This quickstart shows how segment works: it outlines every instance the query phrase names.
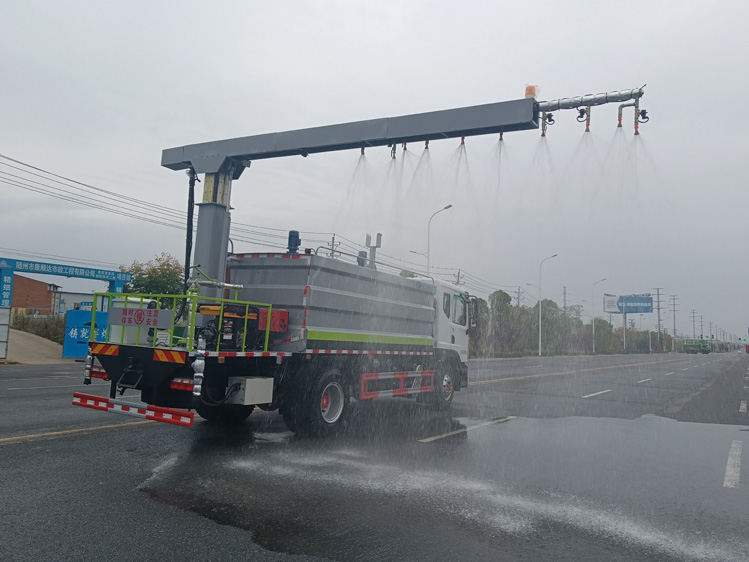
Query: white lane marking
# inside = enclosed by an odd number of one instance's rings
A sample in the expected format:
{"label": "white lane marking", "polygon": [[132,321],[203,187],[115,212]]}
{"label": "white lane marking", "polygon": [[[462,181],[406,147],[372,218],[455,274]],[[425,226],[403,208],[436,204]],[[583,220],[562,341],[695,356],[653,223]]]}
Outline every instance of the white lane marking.
{"label": "white lane marking", "polygon": [[652,380],[652,378],[647,378],[649,379],[645,379],[643,380],[637,381],[638,384],[641,383],[647,382]]}
{"label": "white lane marking", "polygon": [[684,368],[681,370],[685,371],[689,369],[690,368]]}
{"label": "white lane marking", "polygon": [[[60,388],[79,387],[83,387],[82,383],[78,383],[80,384],[68,385],[50,386],[28,387],[23,387],[11,388],[5,389],[9,391],[30,390],[42,389],[53,388]],[[91,383],[94,384],[100,384],[98,383]]]}
{"label": "white lane marking", "polygon": [[39,377],[25,377],[9,378],[3,379],[2,378],[3,382],[18,381],[31,381],[35,380],[58,379],[62,379],[77,378],[81,375],[67,375],[69,376],[53,375],[55,376]]}
{"label": "white lane marking", "polygon": [[739,412],[742,413],[746,413],[747,411],[747,400],[746,402],[745,400],[740,402]]}
{"label": "white lane marking", "polygon": [[730,488],[738,488],[740,480],[740,467],[743,441],[733,439],[729,452],[725,473],[723,486]]}
{"label": "white lane marking", "polygon": [[668,372],[670,373],[666,373],[665,376],[673,375],[675,373],[673,372]]}
{"label": "white lane marking", "polygon": [[449,432],[439,435],[426,438],[419,440],[419,442],[424,443],[430,442],[447,437],[467,432],[474,429],[504,422],[514,419],[514,416],[509,416],[507,417],[494,419],[484,423]]}
{"label": "white lane marking", "polygon": [[602,391],[586,395],[582,396],[583,399],[592,397],[607,393],[613,391],[611,390],[605,390],[603,391]]}

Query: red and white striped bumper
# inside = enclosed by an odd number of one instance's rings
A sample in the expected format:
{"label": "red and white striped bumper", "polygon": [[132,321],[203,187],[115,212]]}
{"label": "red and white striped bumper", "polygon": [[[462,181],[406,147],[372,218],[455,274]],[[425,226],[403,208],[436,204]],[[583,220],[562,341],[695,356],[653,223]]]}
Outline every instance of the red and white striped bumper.
{"label": "red and white striped bumper", "polygon": [[72,404],[97,410],[126,415],[154,421],[158,421],[186,427],[193,427],[194,413],[176,409],[165,408],[151,405],[145,406],[136,405],[116,400],[98,396],[75,392],[73,396]]}

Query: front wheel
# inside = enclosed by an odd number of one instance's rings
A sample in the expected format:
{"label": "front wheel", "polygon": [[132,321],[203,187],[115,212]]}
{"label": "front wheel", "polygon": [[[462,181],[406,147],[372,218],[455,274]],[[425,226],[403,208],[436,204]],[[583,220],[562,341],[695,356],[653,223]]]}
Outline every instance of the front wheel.
{"label": "front wheel", "polygon": [[454,382],[453,377],[450,371],[444,370],[446,371],[435,371],[434,376],[434,390],[433,397],[434,405],[440,409],[446,409],[450,407],[454,396]]}

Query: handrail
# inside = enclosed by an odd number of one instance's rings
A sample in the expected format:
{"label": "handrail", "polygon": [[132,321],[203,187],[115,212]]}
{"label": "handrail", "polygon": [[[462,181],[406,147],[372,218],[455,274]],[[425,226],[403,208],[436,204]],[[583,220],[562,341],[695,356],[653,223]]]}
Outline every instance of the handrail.
{"label": "handrail", "polygon": [[[186,322],[178,324],[174,313],[171,314],[171,325],[169,329],[157,328],[148,328],[149,331],[153,330],[147,339],[148,347],[154,348],[161,347],[158,332],[169,332],[168,349],[183,349],[191,353],[195,348],[196,319],[200,313],[199,307],[212,303],[218,306],[219,310],[217,331],[216,352],[221,351],[221,330],[223,323],[225,305],[232,304],[244,307],[244,324],[241,351],[246,351],[247,341],[247,326],[251,307],[267,309],[267,313],[263,346],[263,351],[268,352],[272,311],[272,304],[224,298],[202,296],[196,293],[180,294],[116,293],[103,292],[94,294],[94,300],[92,308],[92,325],[94,327],[98,303],[106,304],[107,312],[117,309],[132,309],[166,311],[174,311],[181,300],[188,301],[188,316]],[[135,328],[135,344],[140,346],[142,325],[132,326],[122,325],[118,342],[111,342],[111,323],[107,322],[105,336],[106,342],[125,344],[125,330]],[[175,335],[175,328],[184,327],[187,332],[178,339]],[[96,343],[96,332],[92,330],[89,339],[89,343]],[[258,314],[258,330],[260,330],[260,315]],[[175,343],[184,343],[184,345],[175,345]],[[138,306],[131,307],[130,303]],[[122,303],[121,307],[115,304]]]}

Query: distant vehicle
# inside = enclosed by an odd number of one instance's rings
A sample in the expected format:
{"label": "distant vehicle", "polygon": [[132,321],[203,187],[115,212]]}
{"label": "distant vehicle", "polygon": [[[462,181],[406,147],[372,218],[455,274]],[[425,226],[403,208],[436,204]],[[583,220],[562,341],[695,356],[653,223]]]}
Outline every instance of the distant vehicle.
{"label": "distant vehicle", "polygon": [[711,351],[709,343],[705,341],[701,340],[701,341],[692,342],[683,344],[682,351],[684,353],[696,354],[698,353],[707,354]]}

